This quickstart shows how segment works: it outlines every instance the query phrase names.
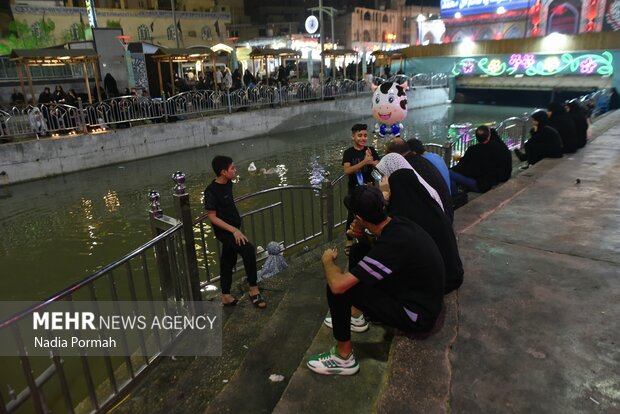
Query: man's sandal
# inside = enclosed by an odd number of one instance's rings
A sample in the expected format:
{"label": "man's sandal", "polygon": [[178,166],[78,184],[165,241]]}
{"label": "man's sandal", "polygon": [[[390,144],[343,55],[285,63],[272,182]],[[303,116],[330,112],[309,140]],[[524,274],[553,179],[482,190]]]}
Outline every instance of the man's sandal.
{"label": "man's sandal", "polygon": [[266,308],[267,304],[263,297],[259,294],[255,295],[250,295],[249,297],[253,305],[258,308]]}

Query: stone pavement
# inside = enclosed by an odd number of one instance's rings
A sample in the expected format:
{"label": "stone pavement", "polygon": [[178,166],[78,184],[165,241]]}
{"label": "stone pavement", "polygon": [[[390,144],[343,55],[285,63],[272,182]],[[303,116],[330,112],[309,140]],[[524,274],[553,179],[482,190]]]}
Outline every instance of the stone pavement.
{"label": "stone pavement", "polygon": [[505,184],[477,198],[455,213],[455,227],[466,272],[464,283],[456,297],[447,298],[448,310],[445,326],[440,334],[425,341],[413,341],[397,336],[393,342],[388,383],[378,402],[377,412],[528,413],[620,413],[620,110],[599,120],[593,127],[596,138],[578,153],[558,160],[544,160]]}

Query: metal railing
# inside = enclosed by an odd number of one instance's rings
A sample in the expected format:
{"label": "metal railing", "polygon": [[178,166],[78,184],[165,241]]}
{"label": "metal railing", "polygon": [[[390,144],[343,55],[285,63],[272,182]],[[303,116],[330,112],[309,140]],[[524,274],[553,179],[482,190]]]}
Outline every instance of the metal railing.
{"label": "metal railing", "polygon": [[427,88],[438,88],[447,87],[448,83],[449,75],[445,73],[433,73],[429,74],[425,73],[421,73],[410,76],[410,86],[413,87],[418,88],[422,87]]}
{"label": "metal railing", "polygon": [[250,108],[275,107],[323,99],[345,98],[369,93],[370,89],[364,80],[358,81],[345,79],[331,81],[322,85],[305,82],[298,82],[280,86],[269,86],[261,84],[250,88],[243,88],[232,91],[199,90],[184,92],[163,99],[134,96],[121,96],[90,104],[83,103],[78,99],[76,106],[52,103],[48,103],[20,108],[14,107],[7,111],[0,110],[0,138],[6,138],[33,135],[37,136],[86,132],[113,127],[130,126],[137,123],[163,122],[207,115],[216,112],[231,112]]}
{"label": "metal railing", "polygon": [[[13,371],[22,373],[10,379],[14,382],[0,388],[0,413],[12,413],[25,409],[24,404],[32,404],[30,411],[41,413],[49,412],[52,406],[71,413],[78,411],[105,412],[121,399],[142,375],[159,360],[163,351],[175,345],[183,331],[155,338],[158,345],[157,351],[151,357],[139,356],[114,357],[108,356],[90,356],[84,353],[77,357],[66,357],[53,353],[49,358],[28,356],[28,348],[21,339],[20,332],[31,314],[59,301],[89,301],[96,304],[101,301],[111,301],[184,303],[202,300],[201,287],[219,279],[220,246],[205,215],[193,219],[184,184],[185,176],[181,173],[174,174],[176,184],[174,194],[177,218],[165,216],[159,205],[159,193],[150,192],[150,220],[153,239],[132,252],[81,281],[51,296],[45,300],[0,322],[0,333],[5,332],[16,348],[22,350],[20,357],[15,357]],[[320,187],[294,186],[273,188],[238,197],[236,201],[244,219],[243,231],[256,246],[266,246],[269,241],[278,241],[286,251],[315,246],[323,242],[333,240],[335,232],[346,220],[346,210],[341,200],[346,192],[346,181],[341,177],[333,182],[324,181]],[[80,393],[68,385],[84,383],[84,388]],[[137,351],[128,348],[128,355],[139,355]],[[266,256],[258,254],[258,262]],[[132,344],[140,348],[144,343]]]}
{"label": "metal railing", "polygon": [[[182,298],[183,282],[179,276],[186,272],[179,224],[175,225],[124,257],[106,266],[92,275],[0,323],[0,330],[11,330],[10,335],[21,355],[19,359],[23,378],[13,378],[15,385],[6,384],[10,390],[20,386],[26,387],[19,393],[9,392],[9,399],[0,394],[0,413],[14,413],[28,401],[33,404],[34,412],[41,413],[49,412],[51,389],[45,386],[48,381],[57,380],[61,396],[56,395],[57,400],[62,397],[66,412],[74,413],[79,402],[84,400],[81,405],[89,405],[89,412],[105,411],[158,357],[163,350],[171,346],[180,334],[154,338],[158,349],[151,358],[127,356],[120,360],[109,355],[94,357],[83,353],[78,357],[64,357],[51,350],[51,365],[42,364],[43,357],[28,357],[28,348],[21,339],[21,329],[33,312],[43,310],[52,303],[61,302],[90,301],[95,304],[101,301],[126,301],[135,302],[139,301],[178,300]],[[85,383],[85,394],[77,396],[67,384]],[[95,365],[103,366],[105,373],[94,374],[93,369]],[[168,268],[162,273],[162,261],[155,258],[165,258]],[[70,371],[64,367],[72,362],[79,367]],[[128,348],[128,355],[133,355],[133,350]],[[101,383],[96,382],[94,377],[100,377]],[[144,346],[144,339],[139,346]]]}
{"label": "metal railing", "polygon": [[[531,127],[531,117],[525,112],[522,117],[512,117],[505,119],[498,124],[494,123],[486,123],[491,128],[495,128],[500,138],[506,145],[511,150],[522,147],[527,138],[527,134]],[[456,137],[449,137],[447,142],[443,147],[449,147],[444,149],[444,160],[448,167],[452,167],[464,154],[469,147],[477,143],[475,133],[477,126],[473,127],[469,124],[455,126],[459,129]],[[445,154],[449,151],[449,155]]]}

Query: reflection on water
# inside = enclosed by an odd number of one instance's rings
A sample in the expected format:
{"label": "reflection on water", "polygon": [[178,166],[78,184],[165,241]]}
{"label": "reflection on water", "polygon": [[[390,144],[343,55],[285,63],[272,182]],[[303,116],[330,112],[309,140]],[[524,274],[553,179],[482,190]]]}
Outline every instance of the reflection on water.
{"label": "reflection on water", "polygon": [[[325,179],[334,179],[342,173],[341,161],[343,151],[351,145],[350,126],[357,121],[375,125],[371,116],[358,120],[233,142],[41,180],[0,189],[0,295],[2,300],[40,300],[95,271],[102,266],[117,259],[150,239],[147,192],[152,189],[159,190],[164,213],[173,215],[171,174],[179,169],[187,175],[186,182],[195,217],[202,212],[202,193],[206,185],[214,178],[210,163],[215,154],[228,154],[235,160],[239,178],[234,190],[236,195],[273,187],[291,185],[319,185]],[[447,125],[457,122],[479,123],[496,121],[523,114],[524,108],[464,105],[446,105],[410,111],[405,123],[408,134],[427,142],[443,143],[448,134]],[[256,173],[247,172],[251,162],[255,162]],[[381,148],[381,140],[374,138],[371,145]]]}

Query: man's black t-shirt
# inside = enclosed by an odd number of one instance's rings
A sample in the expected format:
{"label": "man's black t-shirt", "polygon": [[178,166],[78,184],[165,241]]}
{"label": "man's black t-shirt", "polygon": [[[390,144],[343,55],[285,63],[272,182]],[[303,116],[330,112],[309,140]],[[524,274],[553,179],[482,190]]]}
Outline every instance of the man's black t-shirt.
{"label": "man's black t-shirt", "polygon": [[[374,160],[379,160],[379,156],[374,147],[365,146],[363,149],[359,150],[355,149],[355,147],[351,147],[344,151],[343,155],[342,164],[343,165],[348,162],[352,166],[353,166],[363,161],[366,156],[367,149],[370,149]],[[372,175],[372,166],[366,165],[355,173],[349,175],[349,180],[348,187],[350,193],[356,186],[374,182]]]}
{"label": "man's black t-shirt", "polygon": [[[219,184],[215,180],[207,186],[204,192],[204,208],[208,211],[216,211],[216,216],[228,224],[238,228],[241,226],[241,218],[234,202],[234,199],[232,191],[232,182],[230,181],[225,184]],[[214,225],[213,228],[216,237],[221,240],[228,232]]]}
{"label": "man's black t-shirt", "polygon": [[444,293],[445,273],[442,256],[432,238],[417,224],[403,217],[394,217],[383,229],[381,234],[368,253],[350,272],[363,283],[371,284],[385,292],[402,305],[405,312],[411,320],[422,324],[433,323],[440,312]]}

